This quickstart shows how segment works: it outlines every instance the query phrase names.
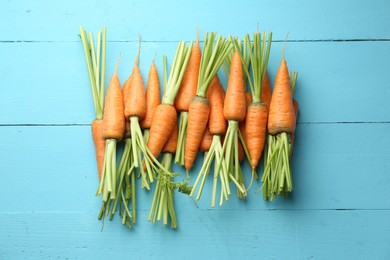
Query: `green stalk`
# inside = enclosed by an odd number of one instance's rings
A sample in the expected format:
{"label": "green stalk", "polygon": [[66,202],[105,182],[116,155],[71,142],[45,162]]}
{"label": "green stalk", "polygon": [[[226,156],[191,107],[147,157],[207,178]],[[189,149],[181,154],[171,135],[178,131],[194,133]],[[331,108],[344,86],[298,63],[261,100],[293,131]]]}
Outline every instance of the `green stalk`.
{"label": "green stalk", "polygon": [[199,75],[198,80],[197,95],[201,97],[205,97],[209,86],[212,80],[224,61],[226,56],[230,51],[232,47],[230,43],[226,39],[219,35],[215,43],[213,42],[216,36],[216,32],[206,34],[204,46],[202,55],[201,59]]}
{"label": "green stalk", "polygon": [[106,65],[106,27],[103,27],[102,36],[102,47],[101,66],[100,85],[99,98],[100,96],[100,105],[103,110],[104,106],[104,89],[105,83]]}
{"label": "green stalk", "polygon": [[184,74],[191,52],[192,48],[192,41],[189,46],[190,47],[186,47],[185,42],[180,42],[178,46],[175,54],[173,63],[169,78],[168,79],[166,85],[166,89],[163,96],[162,101],[163,104],[168,104],[173,105],[174,101]]}
{"label": "green stalk", "polygon": [[237,194],[239,198],[246,197],[247,192],[245,188],[244,179],[241,169],[239,160],[238,147],[238,143],[240,136],[238,122],[233,120],[228,120],[228,127],[223,146],[223,151],[225,151],[225,159],[227,167],[227,172],[231,180],[236,184],[237,188]]}
{"label": "green stalk", "polygon": [[185,141],[187,133],[188,117],[188,111],[181,111],[180,114],[179,126],[178,139],[177,149],[175,157],[175,163],[177,163],[183,166],[184,166],[185,146]]}
{"label": "green stalk", "polygon": [[103,37],[101,40],[100,34],[102,34],[98,30],[97,52],[95,52],[93,37],[91,32],[87,33],[80,25],[80,36],[83,46],[85,55],[89,78],[93,99],[95,109],[95,113],[96,119],[103,119],[104,97],[104,83],[105,67],[106,37],[105,33],[106,31],[104,26],[103,30]]}
{"label": "green stalk", "polygon": [[117,140],[113,139],[106,139],[106,147],[105,160],[103,165],[103,169],[102,178],[97,192],[97,196],[103,193],[103,197],[102,199],[103,203],[101,212],[100,212],[98,217],[99,219],[103,216],[101,215],[102,211],[108,213],[110,202],[115,199],[116,181],[116,148]]}

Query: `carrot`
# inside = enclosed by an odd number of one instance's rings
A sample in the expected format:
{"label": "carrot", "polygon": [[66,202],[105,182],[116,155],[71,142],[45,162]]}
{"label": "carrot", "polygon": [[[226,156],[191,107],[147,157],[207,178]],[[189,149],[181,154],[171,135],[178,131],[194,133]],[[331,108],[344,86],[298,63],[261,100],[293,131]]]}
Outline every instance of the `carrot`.
{"label": "carrot", "polygon": [[268,123],[268,145],[266,163],[262,180],[263,184],[259,191],[263,188],[263,198],[273,200],[277,195],[281,194],[285,196],[292,191],[293,187],[291,165],[291,158],[290,154],[291,146],[291,133],[294,133],[296,120],[292,97],[292,89],[290,85],[290,79],[286,62],[284,58],[284,47],[283,45],[282,54],[282,60],[276,76],[273,94],[271,100]]}
{"label": "carrot", "polygon": [[210,133],[213,135],[224,135],[226,131],[227,127],[227,123],[223,115],[223,109],[225,94],[225,92],[219,79],[218,75],[215,76],[211,84],[207,93],[207,98],[209,99],[210,103],[209,129]]}
{"label": "carrot", "polygon": [[199,37],[197,32],[196,41],[192,49],[190,57],[179,89],[174,103],[175,108],[179,111],[188,111],[190,104],[191,100],[196,94],[198,79],[199,70],[201,58],[201,51],[199,43]]}
{"label": "carrot", "polygon": [[[150,134],[147,145],[153,155],[153,156],[157,158],[168,139],[173,130],[176,123],[176,119],[177,115],[175,108],[171,105],[165,104],[160,104],[155,110],[150,130]],[[169,133],[169,136],[166,134]]]}
{"label": "carrot", "polygon": [[246,135],[246,143],[251,160],[250,164],[253,171],[257,166],[265,143],[266,131],[266,125],[268,114],[268,109],[264,103],[251,103],[248,108],[246,119],[245,131]]}
{"label": "carrot", "polygon": [[[117,186],[115,199],[111,211],[110,216],[110,220],[112,220],[115,214],[119,200],[122,206],[126,209],[122,212],[119,212],[122,219],[122,223],[130,228],[136,221],[136,215],[135,190],[134,165],[132,162],[131,150],[132,148],[131,131],[130,122],[125,116],[125,130],[123,138],[124,147],[117,169],[117,181],[118,185]],[[123,102],[125,108],[128,99],[129,91],[131,87],[133,78],[133,74],[125,81],[122,88]],[[128,210],[128,205],[131,199],[133,209],[131,214]],[[124,191],[126,191],[126,195],[122,196]],[[129,191],[134,190],[133,193]]]}
{"label": "carrot", "polygon": [[176,152],[176,150],[178,139],[178,127],[176,122],[174,125],[174,127],[169,138],[163,147],[162,150],[163,153],[172,153],[172,154]]}
{"label": "carrot", "polygon": [[[224,116],[228,122],[228,127],[223,147],[225,154],[225,158],[227,165],[228,174],[233,174],[233,165],[236,165],[234,172],[235,173],[234,178],[238,180],[242,180],[239,167],[239,153],[238,149],[239,137],[239,129],[238,124],[245,119],[246,111],[246,104],[245,89],[243,65],[238,50],[236,50],[232,56],[231,60],[230,71],[226,95],[224,102]],[[246,193],[243,182],[239,182],[237,187],[238,189],[238,197],[246,197]]]}
{"label": "carrot", "polygon": [[122,139],[125,129],[124,107],[122,90],[117,72],[120,55],[113,75],[109,83],[107,90],[104,108],[103,127],[103,136],[106,140],[106,148],[102,176],[102,180],[97,191],[97,195],[103,194],[103,203],[101,211],[99,215],[99,220],[105,212],[106,216],[110,207],[110,202],[115,199],[116,193],[116,181],[117,177],[116,160],[116,150],[117,142]]}
{"label": "carrot", "polygon": [[[228,185],[229,180],[226,171],[226,167],[223,155],[221,140],[226,131],[227,125],[226,121],[223,115],[223,108],[225,92],[217,75],[216,74],[208,90],[207,94],[210,104],[210,112],[209,121],[200,148],[200,150],[205,152],[204,157],[204,161],[201,169],[193,186],[192,192],[189,194],[192,196],[200,183],[196,199],[199,200],[202,193],[206,178],[209,174],[212,163],[215,159],[214,170],[213,187],[212,192],[211,207],[215,206],[216,191],[218,178],[221,182],[221,195],[220,204],[221,206],[225,198],[227,201],[230,194],[230,189]],[[203,147],[202,143],[207,143],[207,146]],[[206,138],[207,142],[203,142]]]}
{"label": "carrot", "polygon": [[175,55],[174,60],[169,78],[166,84],[166,89],[161,104],[157,106],[153,114],[147,146],[154,158],[158,157],[164,145],[167,141],[176,123],[177,117],[177,112],[173,105],[174,101],[190,56],[192,46],[192,42],[188,48],[184,42],[180,42],[177,48]]}
{"label": "carrot", "polygon": [[263,39],[259,31],[253,34],[253,42],[250,54],[251,74],[248,75],[249,83],[252,94],[252,102],[248,105],[245,123],[245,140],[249,155],[249,160],[252,170],[252,178],[247,190],[251,187],[254,178],[257,178],[256,168],[262,154],[265,142],[268,113],[267,105],[261,101],[262,97],[261,95],[263,91],[266,74],[272,38],[272,33],[263,33]]}
{"label": "carrot", "polygon": [[116,68],[113,76],[112,76],[108,87],[105,101],[103,123],[103,139],[110,139],[121,140],[124,134],[125,127],[124,112],[123,96],[119,79]]}
{"label": "carrot", "polygon": [[102,170],[104,160],[105,148],[105,141],[102,135],[103,127],[102,120],[103,116],[104,98],[105,65],[106,53],[106,28],[103,27],[102,31],[98,30],[97,48],[95,53],[95,46],[94,48],[92,33],[89,33],[89,41],[85,30],[80,25],[80,35],[84,50],[89,77],[95,109],[95,120],[92,121],[91,130],[94,143],[97,163],[99,180],[101,180]]}
{"label": "carrot", "polygon": [[134,63],[133,71],[132,74],[132,78],[130,86],[127,91],[127,99],[125,109],[125,114],[126,118],[134,117],[138,117],[139,121],[143,119],[146,112],[146,102],[144,86],[142,76],[137,63]]}
{"label": "carrot", "polygon": [[263,85],[261,89],[261,102],[265,104],[269,110],[271,99],[272,94],[270,81],[267,73],[265,73],[265,75]]}
{"label": "carrot", "polygon": [[[167,141],[162,149],[163,154],[161,164],[168,172],[164,171],[159,171],[159,173],[150,211],[148,221],[152,221],[153,223],[157,220],[159,221],[163,218],[163,223],[165,226],[168,222],[168,215],[171,220],[171,227],[175,229],[177,228],[177,223],[175,211],[173,202],[174,190],[176,187],[181,192],[188,194],[191,188],[187,186],[187,184],[183,182],[173,182],[173,174],[170,173],[172,167],[172,163],[173,155],[176,151],[178,139],[178,127],[175,121],[173,129]],[[166,78],[166,60],[164,55],[164,79]],[[167,91],[166,81],[164,80],[164,88],[164,92]]]}
{"label": "carrot", "polygon": [[187,172],[190,170],[195,160],[198,149],[201,143],[208,120],[210,111],[210,105],[208,99],[203,97],[196,96],[191,102],[189,110],[189,114],[188,129],[186,140],[185,153],[185,167]]}
{"label": "carrot", "polygon": [[[128,99],[129,90],[132,84],[132,79],[133,79],[132,75],[134,74],[131,74],[129,78],[128,78],[124,84],[122,89],[124,104],[125,107]],[[130,122],[125,116],[125,128],[124,139],[131,138],[131,131],[130,126]]]}
{"label": "carrot", "polygon": [[199,151],[204,152],[210,151],[209,150],[211,146],[212,140],[213,135],[211,135],[209,129],[208,131],[208,127],[206,127],[205,131],[202,138],[201,143],[199,147]]}
{"label": "carrot", "polygon": [[188,112],[191,100],[196,94],[201,57],[201,50],[199,44],[199,36],[197,31],[195,44],[192,49],[191,55],[189,59],[185,73],[184,73],[182,81],[176,97],[174,105],[176,110],[180,112],[179,125],[179,138],[177,150],[175,158],[175,162],[183,166],[184,166],[185,142],[187,132],[188,116]]}
{"label": "carrot", "polygon": [[[130,122],[131,138],[132,136],[131,143],[132,148],[131,151],[131,156],[133,157],[134,167],[137,168],[141,165],[143,160],[142,155],[147,155],[146,147],[146,143],[144,139],[140,125],[140,121],[144,118],[146,111],[146,98],[144,86],[142,76],[137,63],[135,61],[131,77],[131,84],[127,90],[128,94],[125,109],[125,116]],[[144,160],[145,167],[139,169],[141,173],[142,179],[142,187],[148,190],[150,189],[150,183],[154,181],[155,175],[151,166],[151,160]],[[136,60],[138,62],[138,55]]]}
{"label": "carrot", "polygon": [[228,120],[239,122],[243,121],[245,119],[246,111],[246,105],[245,88],[243,70],[240,55],[237,50],[233,55],[232,58],[230,72],[224,105],[224,115],[227,121]]}
{"label": "carrot", "polygon": [[148,80],[146,91],[146,110],[144,119],[140,122],[140,125],[142,129],[150,129],[151,124],[154,111],[156,108],[160,103],[160,87],[158,73],[155,63],[153,61],[149,71]]}
{"label": "carrot", "polygon": [[[244,145],[247,145],[246,125],[246,119],[239,123],[239,129],[242,136],[243,137]],[[242,142],[241,143],[241,139],[239,143],[238,143],[239,161],[241,162],[244,160],[245,154]],[[248,107],[252,102],[252,95],[250,92],[246,92],[245,94],[246,100],[247,109],[248,111]]]}
{"label": "carrot", "polygon": [[289,133],[293,133],[295,130],[295,112],[292,99],[292,94],[288,70],[286,62],[283,57],[280,66],[277,73],[269,110],[268,129],[269,133],[273,135],[284,132]]}
{"label": "carrot", "polygon": [[214,43],[216,33],[207,33],[204,46],[204,52],[201,58],[197,90],[197,94],[191,101],[188,113],[188,125],[185,149],[185,165],[187,176],[195,160],[200,143],[208,121],[210,110],[209,100],[206,97],[208,89],[212,80],[222,64],[231,47],[229,43],[220,35]]}
{"label": "carrot", "polygon": [[92,121],[92,127],[91,125],[93,139],[95,146],[96,158],[98,165],[98,174],[100,180],[102,176],[102,171],[104,160],[104,155],[106,144],[105,139],[102,138],[103,126],[103,120],[98,120],[96,119]]}

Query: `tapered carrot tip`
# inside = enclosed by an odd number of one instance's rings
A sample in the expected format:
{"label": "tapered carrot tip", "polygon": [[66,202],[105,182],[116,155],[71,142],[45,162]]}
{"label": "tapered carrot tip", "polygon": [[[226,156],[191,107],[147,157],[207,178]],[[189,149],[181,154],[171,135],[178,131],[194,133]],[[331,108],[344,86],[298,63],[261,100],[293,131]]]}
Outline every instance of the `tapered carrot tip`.
{"label": "tapered carrot tip", "polygon": [[91,127],[92,135],[95,147],[96,159],[97,160],[98,172],[99,179],[101,179],[102,171],[103,167],[106,144],[105,140],[102,135],[103,133],[103,120],[93,120]]}
{"label": "tapered carrot tip", "polygon": [[287,66],[286,61],[282,58],[281,64],[278,70],[276,77],[274,89],[271,100],[269,112],[268,126],[268,130],[270,134],[274,135],[283,132],[291,133],[295,131],[295,125],[296,121],[294,108],[292,98],[292,91],[291,91],[289,75]]}

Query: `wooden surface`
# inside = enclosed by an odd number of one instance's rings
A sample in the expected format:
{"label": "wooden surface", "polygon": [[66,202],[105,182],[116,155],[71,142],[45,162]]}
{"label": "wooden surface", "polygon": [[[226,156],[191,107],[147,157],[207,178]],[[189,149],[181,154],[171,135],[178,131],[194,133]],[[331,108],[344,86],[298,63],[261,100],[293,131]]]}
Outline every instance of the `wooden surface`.
{"label": "wooden surface", "polygon": [[[390,2],[385,0],[363,1],[247,1],[243,2],[213,1],[176,2],[172,1],[69,1],[9,1],[0,2],[0,69],[2,77],[0,104],[0,154],[1,171],[0,194],[2,199],[0,211],[0,259],[170,259],[363,259],[390,259],[390,85],[387,79],[390,72]],[[103,233],[97,217],[101,199],[93,196],[98,184],[92,139],[90,135],[90,123],[94,116],[92,100],[82,46],[78,34],[80,24],[93,33],[106,24],[108,31],[107,58],[107,75],[112,74],[118,54],[122,52],[119,74],[122,82],[127,78],[137,51],[138,32],[142,37],[140,68],[146,78],[151,61],[157,52],[157,65],[161,73],[161,57],[164,53],[171,62],[178,40],[193,40],[197,24],[201,35],[208,31],[241,36],[256,29],[258,23],[261,29],[274,32],[269,68],[272,83],[280,61],[282,45],[287,31],[290,37],[284,52],[290,69],[299,71],[296,97],[300,103],[293,168],[295,189],[290,199],[279,199],[271,203],[263,201],[260,194],[253,194],[261,183],[255,183],[247,201],[237,201],[234,196],[223,208],[210,209],[209,202],[211,181],[207,181],[204,194],[197,209],[190,198],[177,194],[176,201],[179,229],[174,231],[160,223],[152,224],[146,221],[153,193],[138,189],[139,220],[132,231],[121,225],[118,218],[105,222]],[[194,174],[200,167],[201,157],[195,165]],[[245,171],[249,179],[249,167],[245,165]],[[223,84],[227,80],[221,72]]]}

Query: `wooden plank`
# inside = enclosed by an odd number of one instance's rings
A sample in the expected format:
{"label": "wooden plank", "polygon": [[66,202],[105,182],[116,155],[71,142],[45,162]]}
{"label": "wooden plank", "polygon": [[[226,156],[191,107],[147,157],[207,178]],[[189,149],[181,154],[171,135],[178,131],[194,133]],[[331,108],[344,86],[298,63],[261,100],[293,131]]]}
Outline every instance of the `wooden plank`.
{"label": "wooden plank", "polygon": [[181,3],[174,1],[139,1],[131,2],[123,0],[112,2],[103,2],[94,0],[82,1],[70,4],[66,1],[56,2],[47,0],[26,2],[22,0],[16,1],[2,1],[0,8],[0,14],[5,22],[0,25],[0,40],[5,41],[78,41],[77,34],[79,25],[83,25],[89,30],[96,30],[105,25],[109,28],[109,39],[116,41],[136,41],[139,31],[145,41],[156,41],[189,40],[194,38],[196,25],[201,33],[208,31],[217,31],[225,35],[232,34],[242,36],[244,33],[254,31],[259,23],[261,29],[273,31],[277,40],[283,40],[289,31],[289,40],[328,40],[351,39],[390,39],[390,33],[388,27],[388,14],[390,10],[390,3],[385,0],[361,1],[313,1],[307,0],[293,1],[277,0],[250,1],[244,4],[240,2],[228,2],[221,0],[211,2],[206,0]]}
{"label": "wooden plank", "polygon": [[96,220],[95,215],[88,212],[59,212],[37,213],[0,214],[0,219],[3,228],[0,234],[0,257],[6,259],[26,258],[31,259],[65,258],[70,259],[99,259],[117,257],[128,259],[198,259],[220,258],[225,259],[353,259],[389,259],[390,239],[388,235],[390,231],[390,210],[378,211],[325,211],[257,210],[245,211],[237,210],[221,211],[197,210],[194,212],[180,211],[178,215],[181,219],[179,229],[175,231],[158,223],[154,225],[146,221],[146,211],[140,214],[139,223],[131,230],[126,229],[119,221],[106,221],[103,232],[100,231],[101,223]]}
{"label": "wooden plank", "polygon": [[[299,75],[296,95],[301,107],[298,121],[302,123],[325,122],[390,122],[390,102],[390,88],[385,84],[390,66],[390,45],[385,42],[339,42],[325,43],[321,42],[299,43],[290,42],[286,47],[286,57],[290,70],[299,70]],[[94,117],[92,99],[82,47],[80,41],[70,43],[1,43],[0,56],[4,58],[0,65],[0,70],[4,72],[2,90],[0,97],[0,124],[89,124]],[[113,70],[118,55],[122,50],[122,57],[118,72],[123,83],[132,70],[132,64],[137,52],[137,42],[128,43],[108,43],[107,74],[107,82]],[[156,62],[161,73],[161,58],[164,53],[172,61],[177,43],[143,43],[141,53],[141,70],[146,81],[150,64],[157,52],[158,55]],[[282,43],[274,43],[272,49],[269,67],[269,71],[272,83],[280,61]],[[226,86],[226,76],[221,72],[221,79]]]}
{"label": "wooden plank", "polygon": [[[293,174],[295,189],[290,199],[278,199],[271,203],[263,202],[261,194],[253,194],[262,184],[255,182],[246,201],[238,201],[234,193],[228,203],[222,209],[298,209],[390,209],[390,201],[385,199],[389,196],[390,175],[386,174],[390,166],[389,158],[390,154],[390,136],[386,133],[390,132],[390,124],[298,124],[293,163]],[[44,211],[75,211],[86,210],[96,212],[100,209],[100,199],[94,196],[98,185],[93,144],[91,139],[89,126],[17,127],[4,127],[0,128],[0,146],[3,151],[0,155],[2,178],[0,185],[0,195],[3,200],[0,212],[21,212]],[[139,210],[149,210],[153,194],[142,190],[138,187]],[[186,196],[178,194],[176,204],[178,209],[196,211],[194,203]],[[198,203],[201,208],[210,208],[211,176],[206,183],[203,196]],[[199,156],[191,173],[192,183],[200,168],[203,157]],[[246,163],[244,169],[247,183],[250,179],[250,170]],[[174,171],[185,175],[184,170],[175,165]],[[185,177],[178,177],[179,181]]]}

